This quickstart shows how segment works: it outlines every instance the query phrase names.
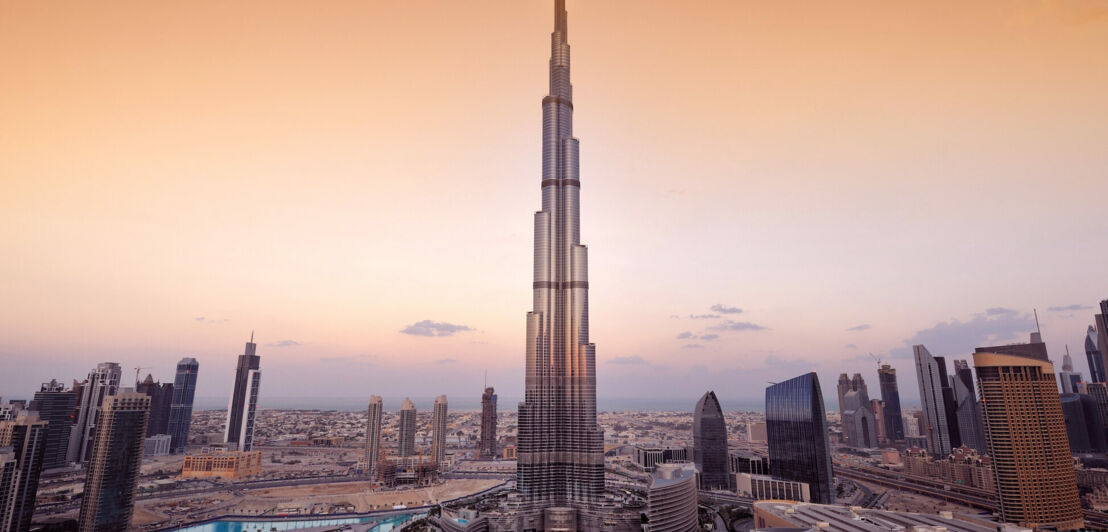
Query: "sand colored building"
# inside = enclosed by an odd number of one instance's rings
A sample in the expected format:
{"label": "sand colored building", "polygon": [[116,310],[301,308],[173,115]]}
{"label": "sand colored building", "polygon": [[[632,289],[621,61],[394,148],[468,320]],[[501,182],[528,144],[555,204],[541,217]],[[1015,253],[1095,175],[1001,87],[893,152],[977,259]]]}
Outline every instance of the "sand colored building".
{"label": "sand colored building", "polygon": [[261,466],[262,456],[260,451],[225,451],[221,449],[209,449],[205,448],[200,455],[185,455],[181,477],[186,478],[209,478],[240,479],[258,475],[262,470]]}

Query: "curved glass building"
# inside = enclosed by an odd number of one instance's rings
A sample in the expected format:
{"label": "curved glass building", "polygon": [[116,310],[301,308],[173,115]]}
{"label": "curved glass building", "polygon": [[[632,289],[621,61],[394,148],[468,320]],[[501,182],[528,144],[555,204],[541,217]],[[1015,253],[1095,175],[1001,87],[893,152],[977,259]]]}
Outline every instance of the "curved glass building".
{"label": "curved glass building", "polygon": [[808,483],[812,503],[833,504],[831,457],[823,398],[817,375],[813,372],[773,385],[766,389],[766,416],[768,447],[770,466],[773,476],[787,480]]}
{"label": "curved glass building", "polygon": [[713,391],[708,391],[698,402],[694,411],[693,434],[693,447],[694,462],[701,476],[700,485],[701,489],[731,489],[731,476],[729,470],[727,434],[725,422],[721,407]]}

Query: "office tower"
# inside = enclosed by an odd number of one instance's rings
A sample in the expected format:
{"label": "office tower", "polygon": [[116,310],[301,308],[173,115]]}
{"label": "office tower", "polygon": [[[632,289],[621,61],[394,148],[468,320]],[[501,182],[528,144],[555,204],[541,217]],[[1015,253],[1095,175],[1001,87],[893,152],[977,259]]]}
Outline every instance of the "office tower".
{"label": "office tower", "polygon": [[846,392],[844,399],[842,419],[843,434],[846,443],[852,447],[867,448],[877,447],[877,439],[875,429],[875,421],[867,390],[859,374],[851,388],[857,387]]}
{"label": "office tower", "polygon": [[1047,358],[1045,345],[1035,333],[1031,343],[1011,346],[978,347],[973,356],[989,450],[994,465],[1002,520],[1027,527],[1056,526],[1060,529],[1077,529],[1083,527],[1083,516],[1053,366]]}
{"label": "office tower", "polygon": [[934,357],[939,370],[939,377],[941,384],[941,388],[943,403],[943,408],[946,416],[947,428],[947,434],[949,438],[951,449],[963,446],[957,421],[956,404],[953,383],[947,371],[947,365],[945,361],[945,357]]}
{"label": "office tower", "polygon": [[15,456],[13,449],[9,447],[0,447],[0,526],[11,518],[6,511],[14,496],[14,490],[16,485],[17,473],[16,469],[18,461]]}
{"label": "office tower", "polygon": [[604,489],[603,433],[596,419],[596,378],[595,345],[589,341],[587,247],[580,244],[578,139],[572,133],[573,110],[567,16],[564,0],[556,0],[549,66],[549,94],[542,100],[542,209],[534,214],[533,310],[527,313],[525,397],[519,408],[517,488],[534,509],[544,509],[545,528],[571,521],[586,529],[596,524],[594,514]]}
{"label": "office tower", "polygon": [[884,418],[885,414],[884,403],[876,399],[871,399],[870,403],[874,421],[874,426],[876,434],[876,442],[879,444],[883,444],[888,441],[885,429],[885,425]]}
{"label": "office tower", "polygon": [[1086,383],[1087,394],[1093,398],[1097,405],[1102,425],[1108,430],[1108,383],[1098,382]]}
{"label": "office tower", "polygon": [[72,428],[67,455],[67,462],[87,462],[92,445],[92,441],[95,434],[99,411],[103,403],[105,397],[115,395],[119,387],[122,374],[120,364],[112,362],[99,363],[96,368],[90,372],[85,382],[80,385],[80,394],[78,399],[76,420]]}
{"label": "office tower", "polygon": [[435,463],[441,468],[444,463],[445,458],[448,412],[448,404],[446,395],[440,395],[434,400],[432,415],[432,453]]}
{"label": "office tower", "polygon": [[366,442],[365,455],[366,472],[372,475],[378,472],[379,455],[381,448],[381,437],[383,413],[383,402],[381,396],[372,395],[368,404],[367,415]]}
{"label": "office tower", "polygon": [[196,359],[187,357],[182,359],[177,363],[168,426],[168,432],[171,437],[171,452],[175,454],[184,452],[188,444],[192,413],[199,366]]}
{"label": "office tower", "polygon": [[974,380],[972,371],[966,360],[953,360],[955,373],[952,377],[956,408],[956,420],[963,445],[971,447],[982,455],[987,454],[987,448],[979,404],[976,397]]}
{"label": "office tower", "polygon": [[36,414],[22,415],[15,420],[0,422],[4,427],[0,431],[3,435],[0,439],[0,448],[11,448],[14,469],[6,485],[0,485],[0,507],[0,532],[24,532],[30,529],[40,477],[42,471],[46,444],[48,423],[39,419]]}
{"label": "office tower", "polygon": [[698,519],[698,494],[694,470],[687,465],[671,464],[660,464],[650,477],[647,493],[647,515],[650,532],[695,532],[700,530]]}
{"label": "office tower", "polygon": [[142,393],[125,391],[105,398],[101,412],[101,416],[90,455],[78,522],[78,531],[85,532],[125,531],[129,529],[134,507],[134,495],[142,461],[144,441],[149,414],[150,397]]}
{"label": "office tower", "polygon": [[928,444],[928,450],[932,456],[944,457],[950,454],[952,448],[948,428],[945,403],[943,397],[943,379],[946,370],[941,371],[938,362],[923,345],[914,345],[913,349],[922,408],[924,426],[921,435],[927,438]]}
{"label": "office tower", "polygon": [[884,404],[884,419],[886,436],[889,440],[896,441],[903,440],[905,436],[896,374],[896,370],[889,365],[885,364],[878,369],[879,384]]}
{"label": "office tower", "polygon": [[261,373],[260,368],[260,356],[256,355],[256,347],[252,332],[250,341],[245,345],[244,354],[238,356],[237,365],[228,407],[228,415],[224,441],[229,444],[233,444],[235,449],[245,451],[252,450],[257,402],[260,384]]}
{"label": "office tower", "polygon": [[1065,355],[1063,357],[1063,370],[1059,375],[1063,393],[1078,393],[1078,385],[1081,381],[1081,373],[1074,371],[1072,359],[1069,353],[1067,344]]}
{"label": "office tower", "polygon": [[407,397],[402,404],[399,417],[398,436],[398,456],[403,457],[411,456],[416,454],[415,440],[417,413],[415,406]]}
{"label": "office tower", "polygon": [[827,504],[833,503],[831,455],[822,393],[817,375],[813,372],[768,387],[765,394],[766,402],[765,406],[770,467],[774,477],[808,484],[811,502]]}
{"label": "office tower", "polygon": [[1099,336],[1096,327],[1090,325],[1087,330],[1087,334],[1085,342],[1085,348],[1090,375],[1090,382],[1104,382],[1108,381],[1105,377],[1105,368],[1099,345]]}
{"label": "office tower", "polygon": [[693,459],[696,467],[700,474],[700,489],[725,490],[731,488],[731,478],[729,467],[727,433],[724,416],[717,398],[713,391],[709,391],[700,398],[693,414]]}
{"label": "office tower", "polygon": [[1095,315],[1096,346],[1098,354],[1100,374],[1100,381],[1108,382],[1108,300],[1102,300],[1099,305],[1101,312]]}
{"label": "office tower", "polygon": [[1065,426],[1071,453],[1077,454],[1090,453],[1104,453],[1106,449],[1104,428],[1096,399],[1088,395],[1071,393],[1062,393],[1060,397]]}
{"label": "office tower", "polygon": [[54,380],[42,384],[39,392],[36,392],[29,408],[37,412],[40,419],[47,422],[46,439],[43,463],[43,469],[51,469],[65,466],[67,462],[66,458],[74,419],[74,410],[76,405],[77,397],[73,390],[64,390],[64,385]]}
{"label": "office tower", "polygon": [[905,430],[905,438],[916,438],[923,437],[919,429],[919,425],[914,414],[912,412],[902,413],[902,424]]}
{"label": "office tower", "polygon": [[845,411],[845,395],[853,389],[851,383],[849,376],[845,373],[841,373],[838,378],[837,385],[837,392],[838,408],[840,415],[840,420],[842,419]]}
{"label": "office tower", "polygon": [[497,458],[497,397],[493,387],[486,387],[482,396],[481,433],[480,432],[479,454],[481,458],[490,460]]}
{"label": "office tower", "polygon": [[150,373],[142,383],[136,383],[136,391],[151,396],[151,405],[146,437],[158,434],[168,434],[169,419],[174,392],[173,383],[156,383]]}

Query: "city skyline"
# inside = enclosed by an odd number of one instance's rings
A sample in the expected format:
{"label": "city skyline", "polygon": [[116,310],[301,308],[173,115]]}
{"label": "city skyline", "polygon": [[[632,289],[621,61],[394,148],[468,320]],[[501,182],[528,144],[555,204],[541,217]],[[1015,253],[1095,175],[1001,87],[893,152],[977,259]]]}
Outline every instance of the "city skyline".
{"label": "city skyline", "polygon": [[[3,397],[29,397],[53,377],[67,384],[105,360],[147,368],[161,382],[172,382],[174,360],[193,356],[206,368],[197,397],[226,397],[241,339],[256,326],[268,373],[260,401],[282,389],[319,397],[360,385],[392,398],[427,377],[445,381],[438,393],[471,396],[485,368],[501,390],[523,390],[518,310],[526,307],[529,234],[519,220],[530,212],[537,161],[534,94],[542,94],[547,6],[542,2],[434,7],[458,22],[486,21],[494,36],[472,35],[466,24],[431,25],[423,14],[428,5],[335,7],[348,17],[278,10],[243,28],[198,10],[172,28],[158,7],[132,8],[124,16],[146,22],[109,35],[93,24],[80,40],[45,43],[90,14],[79,7],[62,14],[43,6],[5,6],[0,35],[0,60],[19,80],[0,112],[24,134],[0,149],[0,175],[8,176],[0,236],[13,250],[3,267],[9,304],[0,310],[0,361],[18,362],[0,378]],[[839,9],[812,6],[814,21],[787,16],[784,8],[710,3],[700,9],[580,3],[574,34],[587,84],[576,97],[588,191],[581,212],[594,247],[591,309],[600,399],[658,393],[694,400],[705,389],[720,389],[721,402],[758,398],[758,384],[815,369],[827,378],[844,370],[877,382],[870,350],[897,369],[906,405],[916,404],[910,346],[917,343],[948,359],[968,358],[974,347],[1018,340],[1034,329],[1030,308],[1039,308],[1043,337],[1057,366],[1066,343],[1078,354],[1097,302],[1108,294],[1097,270],[1108,258],[1097,237],[1108,230],[1089,187],[1104,161],[1105,102],[1104,16],[1045,5],[961,6],[950,28],[934,16],[916,18],[866,2]],[[480,58],[481,80],[452,64],[458,55]],[[660,20],[673,20],[666,48],[647,35]],[[202,74],[188,80],[158,68],[166,59]],[[811,35],[825,50],[802,47],[780,36]],[[403,52],[394,60],[367,52],[390,42]],[[315,82],[271,84],[294,72],[314,75]],[[904,32],[879,53],[869,47],[893,30]],[[659,100],[657,124],[645,122],[640,110]],[[227,105],[229,117],[205,111],[209,98]],[[304,51],[278,60],[264,45]],[[307,28],[292,36],[279,31],[296,18]],[[232,53],[212,63],[210,47],[224,44]],[[210,29],[207,45],[188,37],[202,25]],[[85,62],[111,75],[88,78]],[[853,39],[831,37],[847,28],[857,30]],[[893,75],[874,77],[880,66],[895,67]],[[993,77],[968,74],[986,64]],[[477,110],[451,109],[459,98]],[[729,106],[707,105],[733,93]],[[33,50],[34,65],[14,54]],[[497,117],[474,127],[475,114]],[[1090,376],[1079,355],[1075,370]],[[458,145],[459,135],[483,141]]]}

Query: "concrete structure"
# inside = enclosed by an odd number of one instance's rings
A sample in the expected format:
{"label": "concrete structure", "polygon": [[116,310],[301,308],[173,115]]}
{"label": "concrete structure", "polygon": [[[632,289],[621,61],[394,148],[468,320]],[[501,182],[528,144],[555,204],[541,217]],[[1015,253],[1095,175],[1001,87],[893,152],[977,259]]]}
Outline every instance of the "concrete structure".
{"label": "concrete structure", "polygon": [[826,418],[821,391],[817,375],[813,372],[771,386],[766,389],[766,417],[770,466],[775,477],[809,484],[811,499],[816,502],[833,503],[831,458]]}
{"label": "concrete structure", "polygon": [[398,423],[398,457],[408,457],[416,454],[416,447],[415,440],[417,424],[417,413],[416,408],[409,398],[405,398],[400,411]]}
{"label": "concrete structure", "polygon": [[876,421],[865,384],[860,375],[856,375],[855,384],[861,385],[844,393],[844,398],[842,424],[845,443],[853,447],[864,448],[872,448],[877,447],[878,443],[876,431]]}
{"label": "concrete structure", "polygon": [[[39,419],[36,414],[22,415],[14,420],[0,422],[3,427],[0,431],[0,447],[11,453],[6,460],[10,464],[8,474],[0,473],[0,504],[0,532],[24,532],[30,529],[40,477],[43,467],[47,438],[48,423]],[[0,463],[6,461],[0,457]],[[6,468],[0,464],[0,470]]]}
{"label": "concrete structure", "polygon": [[755,443],[766,443],[767,439],[766,426],[766,422],[749,422],[746,427],[747,429],[746,434],[748,442]]}
{"label": "concrete structure", "polygon": [[932,455],[947,456],[952,450],[945,403],[943,396],[943,381],[946,373],[944,369],[940,369],[939,363],[923,345],[914,345],[913,349],[925,428],[920,435],[927,438],[928,444],[928,450]]}
{"label": "concrete structure", "polygon": [[760,475],[745,473],[735,473],[735,479],[736,491],[739,496],[752,498],[756,500],[782,500],[804,502],[810,502],[809,485],[800,482],[776,479],[768,475]]}
{"label": "concrete structure", "polygon": [[953,485],[962,485],[989,491],[996,490],[995,475],[991,459],[987,456],[983,457],[970,447],[963,446],[953,450],[952,454],[945,457],[933,457],[925,449],[915,448],[906,450],[904,454],[905,473],[942,480]]}
{"label": "concrete structure", "polygon": [[168,434],[159,434],[145,438],[144,447],[144,456],[162,456],[169,455],[172,450],[172,437]]}
{"label": "concrete structure", "polygon": [[1082,528],[1083,518],[1054,370],[1046,354],[1046,348],[1036,332],[1029,344],[977,348],[973,356],[990,454],[993,460],[1002,520],[1029,527],[1056,526],[1062,529]]}
{"label": "concrete structure", "polygon": [[144,441],[150,406],[150,397],[142,393],[124,391],[112,396],[105,397],[91,452],[80,509],[78,528],[79,532],[124,531],[129,530],[134,508],[134,496],[142,461]]}
{"label": "concrete structure", "polygon": [[193,405],[197,381],[199,364],[195,358],[185,357],[177,363],[167,431],[171,438],[171,453],[183,453],[188,445]]}
{"label": "concrete structure", "polygon": [[749,451],[743,451],[732,451],[729,455],[730,468],[731,473],[748,473],[758,475],[768,475],[770,472],[768,457]]}
{"label": "concrete structure", "polygon": [[878,370],[879,385],[884,405],[884,420],[886,439],[893,441],[901,441],[905,438],[902,416],[902,412],[896,374],[896,370],[889,365],[885,364],[880,366]]}
{"label": "concrete structure", "polygon": [[699,400],[693,413],[693,459],[700,476],[700,489],[727,490],[732,489],[728,463],[728,452],[727,431],[721,407],[713,391],[708,391]]}
{"label": "concrete structure", "polygon": [[903,425],[905,438],[918,438],[923,437],[919,429],[919,424],[915,415],[911,412],[902,414],[902,423]]}
{"label": "concrete structure", "polygon": [[45,452],[43,460],[43,469],[51,469],[63,467],[67,464],[67,453],[74,421],[77,396],[73,390],[65,390],[64,385],[53,380],[48,383],[43,383],[29,406],[30,410],[36,411],[40,419],[48,423],[46,435]]}
{"label": "concrete structure", "polygon": [[646,472],[653,472],[658,465],[673,462],[686,462],[690,461],[691,453],[689,453],[687,448],[674,448],[650,447],[636,446],[634,450],[634,462]]}
{"label": "concrete structure", "polygon": [[688,464],[660,464],[651,477],[648,489],[647,521],[643,527],[644,532],[695,532],[699,530],[698,515],[698,495],[695,470]]}
{"label": "concrete structure", "polygon": [[987,449],[983,424],[981,417],[979,403],[976,395],[973,374],[966,360],[953,360],[954,374],[951,378],[954,394],[956,421],[959,427],[959,432],[963,445],[972,448],[981,454],[987,454]]}
{"label": "concrete structure", "polygon": [[256,346],[252,332],[250,341],[246,343],[244,353],[238,356],[234,380],[228,406],[227,423],[225,428],[224,441],[238,450],[249,451],[253,448],[254,433],[257,405],[261,377],[260,358],[256,353]]}
{"label": "concrete structure", "polygon": [[261,474],[262,455],[260,451],[227,451],[216,448],[203,448],[200,454],[184,456],[181,478],[219,478],[231,480],[247,478]]}
{"label": "concrete structure", "polygon": [[98,364],[96,368],[90,372],[86,380],[80,386],[76,417],[70,436],[70,440],[67,452],[67,462],[84,462],[88,461],[93,439],[96,433],[96,426],[100,410],[105,398],[116,394],[119,388],[122,372],[118,363],[108,362]]}
{"label": "concrete structure", "polygon": [[446,395],[439,395],[434,402],[432,416],[432,457],[436,465],[441,469],[445,466],[446,446],[448,411],[448,404]]}
{"label": "concrete structure", "polygon": [[497,457],[497,395],[492,387],[486,387],[482,396],[482,401],[481,424],[479,446],[479,456],[483,459],[493,459]]}
{"label": "concrete structure", "polygon": [[754,530],[765,530],[827,532],[825,531],[846,532],[914,531],[919,532],[1008,532],[1017,530],[1004,527],[981,516],[956,516],[948,511],[937,515],[865,509],[859,507],[839,506],[783,501],[758,501],[753,504]]}
{"label": "concrete structure", "polygon": [[383,417],[383,402],[381,396],[373,395],[370,399],[367,410],[366,442],[365,447],[364,461],[366,465],[366,472],[375,477],[378,475],[378,465],[380,461],[382,423]]}

